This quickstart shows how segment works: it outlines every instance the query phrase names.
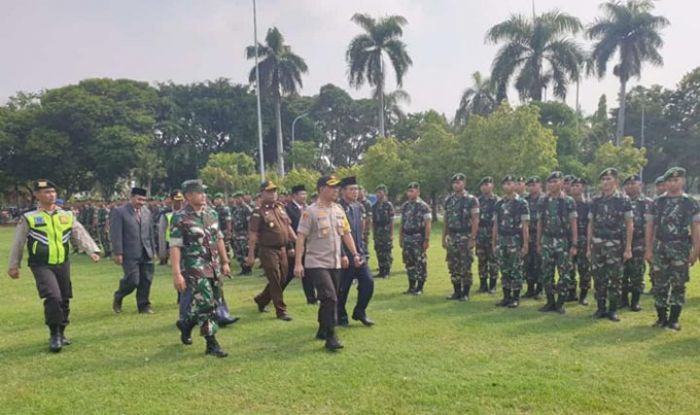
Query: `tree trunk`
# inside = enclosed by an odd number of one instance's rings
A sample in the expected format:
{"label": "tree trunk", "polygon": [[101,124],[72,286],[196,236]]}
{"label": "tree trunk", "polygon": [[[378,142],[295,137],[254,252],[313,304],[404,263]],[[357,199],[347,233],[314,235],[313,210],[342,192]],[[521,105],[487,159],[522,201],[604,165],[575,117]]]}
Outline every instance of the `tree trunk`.
{"label": "tree trunk", "polygon": [[617,120],[616,141],[616,145],[620,146],[621,139],[624,134],[625,115],[626,109],[626,80],[621,79],[619,95],[619,107]]}
{"label": "tree trunk", "polygon": [[277,151],[277,155],[278,173],[280,178],[284,177],[285,172],[284,163],[282,127],[281,110],[281,98],[277,89],[275,95],[275,113],[276,119]]}
{"label": "tree trunk", "polygon": [[386,137],[385,125],[384,108],[384,85],[383,62],[383,58],[380,57],[380,74],[379,79],[377,84],[377,88],[379,104],[379,129],[380,137]]}
{"label": "tree trunk", "polygon": [[438,211],[437,200],[437,196],[436,192],[432,192],[431,195],[431,199],[432,203],[431,204],[433,221],[432,219],[433,224],[438,222]]}

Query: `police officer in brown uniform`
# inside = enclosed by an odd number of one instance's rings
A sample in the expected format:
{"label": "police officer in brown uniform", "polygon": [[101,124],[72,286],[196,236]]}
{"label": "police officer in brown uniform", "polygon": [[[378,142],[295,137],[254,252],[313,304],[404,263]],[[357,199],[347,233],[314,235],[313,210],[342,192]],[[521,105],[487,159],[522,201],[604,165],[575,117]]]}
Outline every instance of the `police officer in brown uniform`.
{"label": "police officer in brown uniform", "polygon": [[249,237],[247,265],[252,266],[255,260],[255,249],[257,244],[258,254],[268,282],[265,288],[255,299],[259,311],[264,313],[271,300],[276,310],[277,318],[284,321],[291,321],[292,319],[287,313],[286,305],[283,299],[283,285],[286,279],[288,270],[288,257],[287,246],[289,242],[297,240],[295,233],[291,226],[291,222],[285,211],[284,205],[277,201],[277,186],[270,181],[263,181],[261,185],[261,202],[259,207],[254,210],[249,225]]}

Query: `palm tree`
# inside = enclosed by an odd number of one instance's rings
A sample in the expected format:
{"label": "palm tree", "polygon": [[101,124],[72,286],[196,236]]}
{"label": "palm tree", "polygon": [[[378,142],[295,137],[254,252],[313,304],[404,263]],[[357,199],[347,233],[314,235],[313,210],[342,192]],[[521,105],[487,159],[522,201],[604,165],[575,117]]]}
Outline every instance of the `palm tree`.
{"label": "palm tree", "polygon": [[484,78],[480,72],[476,71],[472,75],[473,84],[463,92],[458,109],[457,109],[454,122],[456,126],[462,126],[466,125],[467,120],[470,115],[474,114],[483,116],[487,115],[493,111],[497,105],[497,102],[494,93],[494,86],[489,78]]}
{"label": "palm tree", "polygon": [[[302,88],[301,74],[306,73],[308,69],[304,59],[293,53],[289,45],[284,44],[284,37],[275,26],[268,30],[265,40],[265,45],[258,44],[258,58],[262,58],[258,64],[260,79],[260,88],[261,92],[271,93],[274,101],[276,122],[277,150],[277,160],[279,176],[284,176],[284,154],[282,131],[281,106],[281,95],[286,94],[296,94],[297,87]],[[247,46],[246,51],[247,59],[255,59],[255,46]],[[250,72],[249,80],[252,84],[256,80],[255,67]]]}
{"label": "palm tree", "polygon": [[359,89],[365,82],[376,88],[374,95],[378,98],[379,130],[381,137],[385,136],[384,97],[385,78],[384,69],[384,53],[388,57],[395,71],[397,87],[402,87],[403,77],[409,66],[413,63],[406,50],[406,44],[400,39],[403,33],[402,27],[407,24],[407,20],[402,16],[394,15],[376,19],[366,14],[357,13],[350,19],[366,31],[352,39],[346,52],[346,60],[348,64],[348,73],[350,85]]}
{"label": "palm tree", "polygon": [[530,99],[541,102],[544,90],[552,84],[554,96],[565,99],[569,82],[579,79],[584,56],[582,48],[568,36],[577,34],[582,28],[582,23],[575,17],[555,10],[529,19],[521,15],[513,15],[507,20],[492,27],[486,35],[486,41],[492,43],[506,42],[498,52],[492,64],[491,80],[495,83],[497,91],[497,103],[506,98],[506,92],[512,77],[517,75],[515,86],[522,100]]}
{"label": "palm tree", "polygon": [[407,115],[403,109],[401,104],[411,104],[411,97],[407,92],[401,89],[396,90],[387,94],[384,99],[384,115],[387,122],[387,129],[389,130],[400,121],[406,119]]}
{"label": "palm tree", "polygon": [[613,74],[620,79],[619,104],[616,135],[616,141],[618,145],[624,132],[626,101],[626,88],[628,80],[633,76],[640,77],[642,64],[648,62],[657,66],[663,65],[663,59],[658,50],[664,45],[659,31],[669,24],[668,20],[662,16],[655,16],[650,13],[655,6],[651,0],[629,0],[625,3],[618,1],[612,1],[605,3],[600,6],[605,16],[597,19],[587,30],[587,36],[591,39],[597,40],[592,52],[592,67],[600,78],[606,74],[608,63],[616,52],[619,54],[619,61],[613,69]]}

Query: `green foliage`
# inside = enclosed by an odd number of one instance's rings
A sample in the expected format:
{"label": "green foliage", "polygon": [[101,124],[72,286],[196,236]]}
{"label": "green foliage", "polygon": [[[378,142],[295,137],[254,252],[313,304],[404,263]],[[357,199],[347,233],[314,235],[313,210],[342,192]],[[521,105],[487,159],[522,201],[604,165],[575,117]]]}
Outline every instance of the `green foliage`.
{"label": "green foliage", "polygon": [[319,146],[316,142],[295,141],[292,145],[289,151],[288,159],[295,168],[313,168],[319,166],[320,151]]}
{"label": "green foliage", "polygon": [[290,191],[293,186],[301,184],[305,185],[306,189],[310,193],[315,190],[317,182],[321,175],[318,171],[304,168],[296,168],[289,171],[285,176],[281,184],[282,184],[286,191]]}
{"label": "green foliage", "polygon": [[250,176],[258,177],[255,174],[255,162],[249,155],[241,153],[218,153],[211,155],[206,165],[200,171],[199,177],[214,191],[221,191],[228,195],[232,190],[243,188],[250,185],[251,180]]}
{"label": "green foliage", "polygon": [[417,175],[409,159],[410,150],[408,143],[403,143],[392,137],[389,137],[380,139],[372,146],[367,151],[364,155],[360,171],[360,181],[367,189],[372,194],[377,185],[384,184],[388,187],[389,194],[393,197],[402,194],[408,182],[417,176]]}
{"label": "green foliage", "polygon": [[633,137],[625,137],[622,141],[620,146],[615,145],[611,142],[606,143],[599,147],[596,152],[594,161],[589,166],[589,178],[596,180],[599,174],[606,168],[611,167],[617,168],[621,176],[626,176],[637,173],[647,164],[646,155],[646,148],[639,149],[635,146]]}

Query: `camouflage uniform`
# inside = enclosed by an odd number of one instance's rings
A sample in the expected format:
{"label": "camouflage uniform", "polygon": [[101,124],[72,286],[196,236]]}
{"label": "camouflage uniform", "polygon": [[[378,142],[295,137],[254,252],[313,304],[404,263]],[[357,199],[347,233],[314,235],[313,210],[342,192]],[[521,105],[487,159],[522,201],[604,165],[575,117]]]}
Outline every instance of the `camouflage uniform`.
{"label": "camouflage uniform", "polygon": [[401,223],[403,238],[403,246],[402,250],[403,258],[409,281],[423,283],[427,278],[427,259],[426,252],[424,248],[425,236],[425,221],[432,218],[431,210],[428,204],[420,199],[413,201],[408,201],[403,204],[401,208]]}
{"label": "camouflage uniform", "polygon": [[363,224],[363,229],[362,236],[365,247],[368,247],[369,241],[370,227],[371,229],[373,218],[373,212],[371,203],[367,199],[363,199],[365,200],[358,201],[362,207],[362,211],[363,217],[362,216]]}
{"label": "camouflage uniform", "polygon": [[232,241],[234,254],[238,261],[243,273],[249,272],[249,268],[245,263],[248,252],[248,232],[249,222],[252,215],[252,210],[249,205],[242,203],[239,205],[235,205],[232,214],[233,241]]}
{"label": "camouflage uniform", "polygon": [[372,208],[372,223],[374,239],[374,246],[378,263],[380,276],[388,276],[390,272],[393,260],[392,255],[393,244],[392,237],[392,230],[395,212],[392,203],[388,201],[378,201]]}
{"label": "camouflage uniform", "polygon": [[224,237],[219,228],[219,219],[215,210],[205,207],[203,213],[196,213],[191,206],[191,204],[173,214],[171,228],[170,247],[180,247],[181,253],[182,274],[188,286],[192,291],[192,303],[188,317],[189,322],[199,324],[201,336],[213,336],[218,329],[216,315],[217,299],[221,298],[221,288],[219,258],[217,247],[217,240]]}
{"label": "camouflage uniform", "polygon": [[[560,197],[545,196],[540,203],[539,219],[541,228],[541,239],[540,243],[541,249],[543,276],[542,283],[547,296],[548,304],[544,308],[551,308],[555,293],[559,295],[555,309],[560,309],[570,289],[574,287],[574,283],[571,279],[572,264],[570,255],[571,237],[570,220],[577,217],[577,213],[575,201],[562,193]],[[555,268],[558,272],[559,280],[555,285]]]}
{"label": "camouflage uniform", "polygon": [[227,256],[230,257],[231,251],[232,236],[228,229],[232,229],[232,215],[231,211],[227,205],[223,204],[220,206],[216,206],[215,209],[217,213],[219,220],[219,228],[223,234],[224,242],[226,249]]}
{"label": "camouflage uniform", "polygon": [[109,232],[109,220],[110,210],[108,207],[104,206],[99,209],[98,214],[98,222],[97,220],[98,227],[99,241],[102,246],[105,257],[111,257],[111,244]]}
{"label": "camouflage uniform", "polygon": [[[654,253],[652,266],[655,279],[653,291],[657,310],[659,314],[659,320],[665,322],[667,309],[671,307],[671,323],[677,324],[681,309],[685,301],[685,286],[689,279],[689,266],[688,259],[689,253],[692,248],[690,227],[700,222],[700,207],[697,201],[686,194],[673,197],[666,195],[662,195],[653,202],[646,217],[647,222],[653,224],[654,232]],[[681,327],[671,327],[677,329]]]}
{"label": "camouflage uniform", "polygon": [[478,264],[480,283],[480,292],[488,291],[490,285],[490,289],[495,289],[499,271],[499,262],[494,253],[494,249],[492,241],[493,218],[495,211],[495,207],[500,198],[494,195],[488,197],[483,195],[478,198],[480,213],[479,227],[476,240],[475,250],[478,260]]}
{"label": "camouflage uniform", "polygon": [[524,260],[524,273],[528,286],[527,297],[535,296],[539,296],[543,287],[542,284],[542,259],[541,255],[537,250],[537,226],[539,219],[539,213],[543,197],[540,193],[537,196],[529,195],[524,198],[527,202],[531,215],[529,225],[529,245],[528,254]]}
{"label": "camouflage uniform", "polygon": [[574,257],[571,271],[574,295],[575,297],[576,277],[576,273],[578,270],[579,286],[581,293],[581,300],[585,301],[586,294],[590,289],[592,279],[590,261],[587,255],[587,229],[589,221],[589,215],[591,207],[591,200],[584,199],[575,202],[578,216],[577,221],[577,253]]}
{"label": "camouflage uniform", "polygon": [[646,271],[645,252],[645,218],[653,201],[645,196],[640,196],[630,200],[634,217],[634,231],[632,243],[632,258],[624,263],[623,277],[622,282],[622,293],[621,306],[627,306],[629,301],[628,293],[632,293],[633,300],[632,305],[636,308],[639,302],[639,296],[643,293],[645,284],[644,277]]}
{"label": "camouflage uniform", "polygon": [[464,297],[468,297],[468,293],[472,283],[472,273],[471,268],[473,260],[473,256],[469,246],[469,241],[471,237],[472,221],[472,213],[479,213],[479,200],[465,191],[463,194],[452,194],[447,197],[444,204],[445,208],[447,258],[448,267],[455,293],[454,298],[459,292]]}
{"label": "camouflage uniform", "polygon": [[621,294],[621,290],[623,270],[623,257],[625,246],[625,221],[633,218],[632,206],[629,197],[616,190],[611,196],[600,195],[593,199],[589,218],[592,224],[593,234],[591,245],[591,251],[592,255],[591,262],[599,311],[604,313],[606,301],[610,300],[610,315],[615,314]]}
{"label": "camouflage uniform", "polygon": [[523,259],[522,254],[523,242],[523,222],[530,221],[530,214],[527,202],[517,194],[512,198],[503,198],[496,203],[494,210],[493,220],[497,225],[498,234],[497,241],[497,255],[501,271],[504,296],[503,306],[509,304],[511,297],[514,301],[518,301],[523,281]]}

